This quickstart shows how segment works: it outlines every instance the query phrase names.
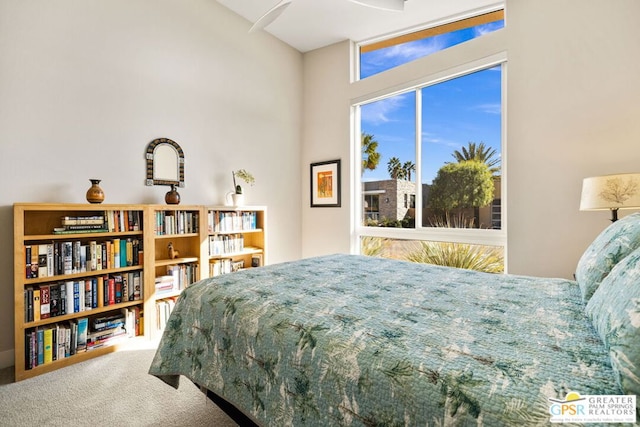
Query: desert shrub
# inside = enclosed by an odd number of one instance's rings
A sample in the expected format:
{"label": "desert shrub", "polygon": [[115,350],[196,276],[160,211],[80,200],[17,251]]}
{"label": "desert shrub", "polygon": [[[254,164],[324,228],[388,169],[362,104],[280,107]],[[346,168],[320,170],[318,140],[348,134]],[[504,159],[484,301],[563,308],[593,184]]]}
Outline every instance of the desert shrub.
{"label": "desert shrub", "polygon": [[504,270],[504,258],[502,248],[489,246],[447,242],[421,242],[420,249],[411,252],[406,255],[406,259],[413,262],[424,263],[467,269],[491,273],[502,273]]}
{"label": "desert shrub", "polygon": [[384,238],[374,237],[369,236],[365,236],[361,238],[361,254],[364,255],[377,257],[382,255],[383,252],[388,239]]}

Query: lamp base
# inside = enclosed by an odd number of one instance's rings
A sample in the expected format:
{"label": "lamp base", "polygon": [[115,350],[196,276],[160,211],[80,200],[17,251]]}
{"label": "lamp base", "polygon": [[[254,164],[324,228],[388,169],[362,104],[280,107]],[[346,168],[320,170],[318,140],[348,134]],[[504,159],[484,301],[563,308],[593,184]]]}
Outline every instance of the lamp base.
{"label": "lamp base", "polygon": [[614,222],[618,220],[618,208],[611,208],[612,218],[611,217],[611,222]]}

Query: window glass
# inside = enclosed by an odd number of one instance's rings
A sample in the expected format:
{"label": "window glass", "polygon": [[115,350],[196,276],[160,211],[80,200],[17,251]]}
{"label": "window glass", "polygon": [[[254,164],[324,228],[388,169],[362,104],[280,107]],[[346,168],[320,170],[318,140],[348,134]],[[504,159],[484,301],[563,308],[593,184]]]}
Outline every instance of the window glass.
{"label": "window glass", "polygon": [[504,248],[496,246],[446,242],[412,240],[396,239],[365,236],[360,238],[360,253],[365,255],[452,267],[469,269],[491,273],[504,273]]}
{"label": "window glass", "polygon": [[361,115],[362,184],[364,225],[409,228],[415,227],[415,202],[416,182],[416,149],[415,123],[416,119],[416,93],[412,91],[373,102],[362,106]]}
{"label": "window glass", "polygon": [[[501,223],[501,100],[502,71],[500,65],[363,105],[361,109],[361,129],[363,218],[362,225],[369,226],[416,228],[416,218],[421,218],[420,227],[500,229]],[[416,140],[421,141],[421,157],[416,162]],[[416,138],[416,120],[420,120],[421,136]],[[418,171],[421,183],[417,182]]]}
{"label": "window glass", "polygon": [[499,210],[493,210],[494,200],[500,198],[501,131],[502,127],[501,112],[501,65],[422,88],[422,156],[421,163],[424,203],[422,225],[426,227],[437,226],[472,228],[500,228]]}
{"label": "window glass", "polygon": [[[384,41],[370,45],[364,45],[360,47],[360,80],[368,77],[437,52],[497,30],[504,27],[504,19],[499,19],[477,25],[473,25],[475,17],[470,19],[449,24]],[[501,11],[488,14],[485,21],[503,17],[503,13]],[[447,29],[465,27],[451,31]],[[467,21],[471,26],[464,27]]]}

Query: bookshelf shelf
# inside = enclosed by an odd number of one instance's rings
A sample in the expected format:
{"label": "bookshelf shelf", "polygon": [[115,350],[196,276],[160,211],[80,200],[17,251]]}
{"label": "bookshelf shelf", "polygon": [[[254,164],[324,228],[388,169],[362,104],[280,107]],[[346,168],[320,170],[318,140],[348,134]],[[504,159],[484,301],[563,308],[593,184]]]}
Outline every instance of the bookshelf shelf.
{"label": "bookshelf shelf", "polygon": [[98,276],[102,276],[110,274],[140,270],[144,267],[141,265],[127,267],[106,269],[76,273],[73,273],[65,275],[56,275],[48,277],[44,277],[31,279],[24,279],[25,285],[44,283],[54,281],[61,281],[70,280],[78,278],[82,278]]}
{"label": "bookshelf shelf", "polygon": [[191,263],[195,263],[199,262],[199,258],[197,257],[181,257],[183,258],[165,259],[160,259],[155,261],[155,265],[159,267],[160,266],[165,266],[179,264]]}
{"label": "bookshelf shelf", "polygon": [[49,325],[74,319],[78,317],[77,314],[84,314],[84,316],[92,316],[108,312],[115,310],[139,305],[142,301],[127,301],[129,302],[120,303],[103,307],[100,307],[84,311],[84,312],[52,317],[42,320],[31,322],[25,322],[23,326],[26,328],[31,328]]}

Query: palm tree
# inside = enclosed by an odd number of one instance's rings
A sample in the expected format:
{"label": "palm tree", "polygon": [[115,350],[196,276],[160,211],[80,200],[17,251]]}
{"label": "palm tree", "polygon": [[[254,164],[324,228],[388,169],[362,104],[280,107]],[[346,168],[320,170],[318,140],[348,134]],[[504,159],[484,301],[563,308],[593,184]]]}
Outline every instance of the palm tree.
{"label": "palm tree", "polygon": [[406,161],[403,165],[402,167],[405,173],[406,179],[411,182],[412,172],[413,171],[417,170],[415,164],[411,161]]}
{"label": "palm tree", "polygon": [[497,153],[495,149],[488,147],[481,141],[477,146],[475,142],[468,142],[468,147],[462,147],[462,152],[455,150],[452,156],[459,162],[470,160],[477,160],[487,165],[492,175],[497,176],[500,171],[500,158],[493,158]]}
{"label": "palm tree", "polygon": [[387,166],[389,174],[392,179],[403,179],[405,176],[405,172],[400,162],[399,158],[394,156],[388,161]]}
{"label": "palm tree", "polygon": [[378,143],[373,135],[363,133],[361,134],[362,160],[362,174],[366,169],[371,170],[375,170],[379,163],[381,158],[381,154],[377,151]]}

